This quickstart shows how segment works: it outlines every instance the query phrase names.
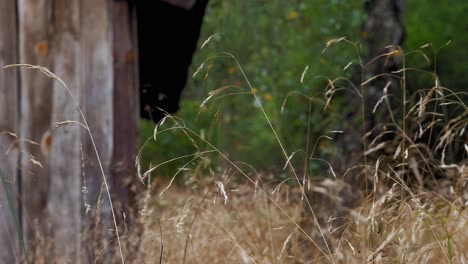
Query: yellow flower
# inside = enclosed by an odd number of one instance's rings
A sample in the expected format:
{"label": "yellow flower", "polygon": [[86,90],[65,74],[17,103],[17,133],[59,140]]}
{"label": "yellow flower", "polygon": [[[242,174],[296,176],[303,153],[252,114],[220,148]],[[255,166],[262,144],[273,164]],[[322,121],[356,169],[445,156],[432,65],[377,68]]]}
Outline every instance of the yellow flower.
{"label": "yellow flower", "polygon": [[236,72],[236,68],[234,66],[230,66],[227,68],[227,72],[230,74],[234,74]]}
{"label": "yellow flower", "polygon": [[298,15],[297,12],[296,12],[293,10],[289,12],[288,17],[288,18],[292,20],[297,18]]}
{"label": "yellow flower", "polygon": [[253,87],[251,90],[252,93],[255,94],[259,91],[258,90],[256,87]]}
{"label": "yellow flower", "polygon": [[328,146],[328,142],[322,140],[322,141],[319,142],[319,149],[322,150],[326,149]]}
{"label": "yellow flower", "polygon": [[369,34],[367,31],[364,31],[361,33],[363,38],[366,39],[368,38]]}
{"label": "yellow flower", "polygon": [[401,54],[400,50],[398,49],[395,50],[390,53],[391,56],[395,58],[400,56]]}
{"label": "yellow flower", "polygon": [[263,96],[264,101],[267,102],[271,101],[272,99],[272,95],[271,94],[267,92],[267,94],[266,92]]}

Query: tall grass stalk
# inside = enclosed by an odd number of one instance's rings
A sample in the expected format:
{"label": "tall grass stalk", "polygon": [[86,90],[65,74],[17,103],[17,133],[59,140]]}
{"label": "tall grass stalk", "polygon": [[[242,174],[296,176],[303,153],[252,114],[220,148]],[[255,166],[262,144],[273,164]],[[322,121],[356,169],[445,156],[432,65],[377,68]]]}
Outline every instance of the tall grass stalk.
{"label": "tall grass stalk", "polygon": [[15,227],[18,237],[22,251],[24,257],[27,264],[29,264],[30,263],[28,254],[25,246],[24,239],[19,222],[18,218],[17,217],[17,212],[13,205],[13,202],[10,193],[6,184],[7,182],[5,177],[1,168],[0,169],[0,173],[3,189],[4,189],[8,204],[10,210],[11,216],[15,225]]}
{"label": "tall grass stalk", "polygon": [[[306,196],[306,192],[303,184],[297,174],[295,169],[290,160],[290,156],[294,154],[289,155],[284,145],[270,119],[263,106],[261,101],[254,91],[254,87],[245,73],[240,63],[234,55],[230,53],[226,52],[221,52],[218,56],[226,57],[232,59],[236,63],[237,67],[241,73],[249,88],[259,108],[276,140],[281,150],[287,165],[290,169],[293,175],[295,180],[299,187],[304,198]],[[332,252],[325,238],[324,233],[316,217],[313,209],[309,199],[304,199],[315,221],[322,236],[324,242],[326,246],[326,250],[330,253]],[[332,262],[334,262],[332,254],[328,254],[327,257],[330,257]]]}

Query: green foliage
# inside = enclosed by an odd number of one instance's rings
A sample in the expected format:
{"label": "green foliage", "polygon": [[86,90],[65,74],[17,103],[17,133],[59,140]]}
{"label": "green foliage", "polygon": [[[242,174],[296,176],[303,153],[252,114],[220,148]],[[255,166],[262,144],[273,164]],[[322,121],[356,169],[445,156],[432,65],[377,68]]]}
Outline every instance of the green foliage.
{"label": "green foliage", "polygon": [[[276,139],[259,107],[261,103],[289,154],[298,151],[292,162],[302,165],[307,149],[309,157],[314,146],[314,157],[325,158],[340,156],[335,147],[322,137],[346,122],[352,124],[354,120],[346,120],[345,115],[331,111],[324,112],[326,79],[317,76],[325,76],[331,79],[341,76],[349,78],[354,74],[352,67],[343,70],[348,63],[358,64],[355,52],[351,45],[339,45],[321,54],[326,42],[337,37],[347,36],[353,39],[359,39],[364,18],[362,1],[331,0],[303,1],[232,1],[210,0],[199,43],[205,46],[195,54],[190,71],[191,75],[203,66],[196,76],[190,79],[184,94],[180,110],[177,115],[183,117],[186,126],[203,137],[232,159],[247,162],[259,170],[272,166],[281,168],[286,162]],[[466,79],[461,77],[468,71],[466,62],[452,63],[457,56],[465,56],[468,51],[458,46],[467,43],[468,37],[462,34],[466,26],[463,17],[468,5],[465,1],[454,1],[450,6],[446,2],[423,4],[419,1],[408,1],[407,5],[406,20],[407,35],[406,50],[416,49],[428,42],[434,43],[433,47],[439,47],[450,39],[454,39],[454,47],[442,52],[438,58],[438,73],[443,75],[442,80],[466,88]],[[194,148],[193,143],[186,139],[181,131],[175,129],[164,132],[155,143],[151,140],[145,147],[142,160],[156,164],[183,155],[203,150],[203,144]],[[346,112],[356,111],[345,92],[335,97],[332,103],[337,107],[330,108]],[[174,173],[174,169],[184,165],[188,160],[180,159],[158,169],[159,174],[170,176]],[[434,67],[415,55],[409,56],[408,65],[415,67]],[[154,125],[145,124],[142,128],[142,139],[152,137]],[[315,162],[306,162],[312,176],[322,168]],[[415,90],[420,89],[425,77],[414,75]],[[214,159],[206,166],[215,170],[224,161]],[[202,103],[214,91],[220,91],[201,107]],[[308,69],[301,83],[301,77],[307,65]],[[240,67],[230,54],[239,61]],[[290,94],[294,91],[304,95]],[[199,166],[194,162],[191,167]]]}
{"label": "green foliage", "polygon": [[[465,16],[468,12],[468,1],[461,0],[439,1],[432,1],[416,0],[416,1],[406,1],[406,24],[405,22],[407,36],[406,41],[406,50],[415,50],[420,49],[427,53],[430,62],[428,63],[420,56],[416,55],[408,57],[408,65],[421,69],[425,69],[431,71],[436,71],[443,86],[456,90],[463,91],[468,87],[468,80],[465,75],[468,71],[468,48],[468,34],[465,33],[468,26],[468,21]],[[414,73],[411,80],[412,85],[416,90],[422,87],[426,87],[433,84],[434,80],[427,75],[423,75]],[[424,48],[420,48],[427,43],[432,44]],[[449,45],[445,44],[450,41]]]}

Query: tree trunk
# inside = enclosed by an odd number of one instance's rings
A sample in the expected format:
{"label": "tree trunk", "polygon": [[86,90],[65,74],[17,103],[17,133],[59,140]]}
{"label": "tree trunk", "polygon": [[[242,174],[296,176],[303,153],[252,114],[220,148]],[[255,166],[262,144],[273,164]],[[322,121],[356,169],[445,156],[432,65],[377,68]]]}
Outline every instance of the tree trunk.
{"label": "tree trunk", "polygon": [[[364,177],[365,173],[355,170],[350,170],[343,181],[337,180],[326,180],[313,184],[326,190],[326,194],[333,194],[329,197],[340,197],[333,200],[345,201],[341,204],[335,204],[317,190],[311,190],[308,195],[312,208],[319,217],[316,222],[312,220],[310,209],[305,205],[302,215],[304,220],[300,223],[304,230],[313,238],[316,243],[311,243],[307,240],[302,243],[307,260],[314,260],[327,257],[334,252],[339,241],[341,231],[337,230],[332,234],[328,231],[333,229],[328,227],[331,217],[338,220],[346,218],[349,209],[358,205],[364,196],[361,192],[364,186],[368,187],[367,183],[368,179]],[[404,37],[403,18],[403,0],[367,0],[365,6],[367,17],[363,27],[364,43],[366,52],[364,58],[364,65],[380,55],[397,50],[396,46],[402,45]],[[382,76],[364,86],[364,102],[358,102],[365,104],[364,117],[366,124],[364,134],[373,129],[378,120],[372,112],[376,103],[384,94],[384,88],[389,82],[388,93],[399,87],[399,81],[396,77]],[[401,62],[401,55],[397,56],[385,56],[370,63],[361,71],[356,71],[354,78],[358,86],[364,81],[379,74],[388,73],[399,69]],[[346,131],[338,141],[344,153],[363,153],[363,147],[361,136]],[[360,162],[363,154],[358,155],[352,155],[344,162],[342,170],[344,171],[355,166]],[[348,117],[354,119],[361,119],[359,111],[355,111]],[[316,225],[321,225],[323,233],[319,233]],[[360,80],[363,75],[365,80]],[[355,109],[359,109],[358,104]]]}
{"label": "tree trunk", "polygon": [[[390,73],[401,68],[402,56],[398,50],[403,44],[405,33],[403,21],[404,9],[404,0],[367,0],[365,3],[365,9],[367,16],[363,26],[363,30],[364,42],[366,51],[364,65],[373,60],[363,70],[364,81],[374,76],[382,74]],[[376,120],[375,116],[372,112],[374,107],[378,101],[384,94],[384,87],[387,87],[388,94],[394,92],[399,86],[399,79],[388,75],[384,75],[367,84],[364,88],[365,111],[366,131],[367,132],[374,128],[377,122],[382,120]],[[375,60],[377,56],[394,51],[392,55],[381,57]]]}

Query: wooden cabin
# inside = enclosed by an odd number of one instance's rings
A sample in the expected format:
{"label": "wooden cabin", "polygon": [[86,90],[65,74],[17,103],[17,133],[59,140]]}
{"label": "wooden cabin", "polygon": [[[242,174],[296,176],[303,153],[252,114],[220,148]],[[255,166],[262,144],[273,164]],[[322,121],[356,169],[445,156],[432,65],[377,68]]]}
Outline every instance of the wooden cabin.
{"label": "wooden cabin", "polygon": [[[135,163],[137,148],[137,123],[139,116],[137,36],[135,2],[119,0],[2,0],[0,4],[0,165],[1,172],[0,211],[0,263],[23,263],[28,259],[34,263],[77,263],[112,262],[106,254],[96,256],[96,249],[120,257],[115,243],[131,243],[117,238],[116,225],[121,238],[138,235],[137,227],[132,228],[133,215],[138,213],[136,195],[141,185],[136,174]],[[171,4],[190,10],[195,1],[165,0]]]}

